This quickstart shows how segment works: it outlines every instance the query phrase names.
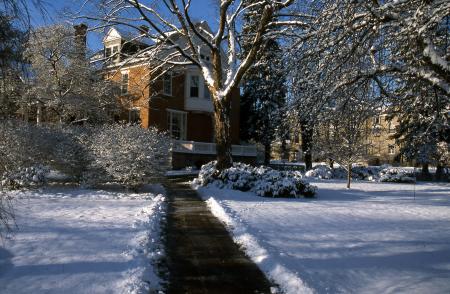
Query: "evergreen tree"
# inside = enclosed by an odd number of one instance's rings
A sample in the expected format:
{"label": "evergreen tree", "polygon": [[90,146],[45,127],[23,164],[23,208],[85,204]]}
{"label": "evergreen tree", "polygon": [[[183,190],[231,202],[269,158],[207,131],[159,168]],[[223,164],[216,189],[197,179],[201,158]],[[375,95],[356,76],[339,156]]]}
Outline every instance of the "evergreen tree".
{"label": "evergreen tree", "polygon": [[398,90],[398,92],[408,92],[403,94],[403,99],[396,101],[395,107],[392,107],[392,116],[397,116],[399,120],[399,125],[394,136],[401,147],[401,152],[408,160],[413,160],[422,165],[422,173],[428,173],[428,165],[435,165],[437,168],[436,174],[439,176],[447,162],[446,157],[449,151],[450,141],[450,128],[449,121],[450,101],[447,95],[438,89],[432,89],[420,81],[414,79]]}
{"label": "evergreen tree", "polygon": [[22,83],[20,78],[22,74],[22,55],[23,49],[22,45],[26,34],[13,26],[13,18],[6,15],[0,12],[0,106],[0,118],[10,117],[15,115],[18,108],[17,101],[21,95]]}
{"label": "evergreen tree", "polygon": [[[270,162],[272,142],[277,138],[281,138],[284,130],[282,126],[282,109],[285,103],[286,90],[285,87],[285,75],[283,69],[282,51],[277,41],[271,39],[267,39],[258,54],[256,63],[247,71],[243,85],[243,94],[241,100],[241,138],[245,140],[253,140],[264,145],[265,149],[264,163],[267,164]],[[243,29],[242,46],[244,54],[252,37],[254,30],[255,20],[258,16],[258,6],[248,11],[245,20],[245,24]]]}

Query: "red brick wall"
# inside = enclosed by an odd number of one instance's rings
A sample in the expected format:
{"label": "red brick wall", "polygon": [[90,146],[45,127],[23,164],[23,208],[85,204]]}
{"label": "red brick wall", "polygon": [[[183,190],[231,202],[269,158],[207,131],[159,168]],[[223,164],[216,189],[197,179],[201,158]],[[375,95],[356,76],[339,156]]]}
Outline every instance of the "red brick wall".
{"label": "red brick wall", "polygon": [[[129,95],[120,98],[125,110],[121,117],[124,121],[128,119],[128,111],[131,101],[131,106],[140,108],[141,125],[146,128],[150,126],[154,126],[161,130],[167,130],[167,109],[184,111],[184,85],[185,75],[181,74],[174,76],[172,82],[172,96],[168,96],[160,94],[162,87],[162,81],[157,81],[150,90],[149,80],[150,82],[149,72],[145,65],[128,69],[129,75]],[[213,113],[188,112],[187,121],[187,140],[203,142],[213,142],[214,129],[213,126]],[[231,134],[233,144],[239,144],[240,91],[237,88],[233,90],[232,99]],[[120,84],[122,73],[115,68],[109,78]],[[155,94],[150,98],[150,93]]]}

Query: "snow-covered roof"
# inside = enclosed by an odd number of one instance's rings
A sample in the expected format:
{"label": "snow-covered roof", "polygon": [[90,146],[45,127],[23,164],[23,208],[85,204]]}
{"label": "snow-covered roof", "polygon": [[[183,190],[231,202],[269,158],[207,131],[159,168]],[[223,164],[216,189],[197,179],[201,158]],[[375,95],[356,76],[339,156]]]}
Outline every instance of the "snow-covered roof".
{"label": "snow-covered roof", "polygon": [[152,39],[140,34],[138,34],[115,27],[111,27],[106,33],[103,39],[103,43],[120,39],[125,41],[139,43],[146,45],[150,45],[154,44],[155,40]]}

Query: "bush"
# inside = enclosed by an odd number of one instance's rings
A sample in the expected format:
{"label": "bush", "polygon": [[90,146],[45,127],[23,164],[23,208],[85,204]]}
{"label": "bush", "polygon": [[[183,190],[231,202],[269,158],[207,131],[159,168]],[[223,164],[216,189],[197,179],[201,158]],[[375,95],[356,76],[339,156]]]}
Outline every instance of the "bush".
{"label": "bush", "polygon": [[46,177],[50,171],[47,167],[40,165],[32,167],[19,169],[19,170],[13,173],[13,172],[3,174],[1,180],[1,187],[8,189],[18,189],[23,188],[38,187],[44,185],[46,182]]}
{"label": "bush", "polygon": [[159,132],[154,128],[144,129],[139,126],[119,125],[105,125],[103,126],[94,128],[90,136],[89,149],[91,154],[92,160],[84,177],[88,183],[93,184],[107,180],[117,182],[129,187],[134,188],[147,182],[149,179],[163,177],[170,164],[170,138],[164,133]]}
{"label": "bush", "polygon": [[303,181],[301,173],[297,171],[278,171],[268,167],[253,167],[249,165],[241,163],[236,163],[231,167],[219,172],[216,168],[216,160],[202,166],[198,178],[194,180],[196,184],[203,186],[211,185],[220,188],[225,188],[243,191],[251,191],[260,196],[267,197],[288,197],[290,198],[303,196],[306,197],[314,197],[316,193],[317,188]]}
{"label": "bush", "polygon": [[51,140],[49,140],[47,130],[19,121],[0,121],[0,174],[3,175],[7,174],[8,175],[14,174],[24,168],[38,165],[49,161],[52,147]]}
{"label": "bush", "polygon": [[[312,177],[322,179],[347,179],[347,172],[344,168],[340,167],[332,169],[326,165],[321,165],[316,166],[312,169],[305,173],[305,177]],[[381,168],[376,167],[352,166],[352,179],[365,180],[374,181],[379,178],[379,172]]]}
{"label": "bush", "polygon": [[326,165],[321,165],[316,165],[313,169],[309,170],[305,173],[305,177],[312,177],[322,179],[329,179],[333,178],[333,170],[329,167]]}
{"label": "bush", "polygon": [[397,168],[386,168],[382,170],[381,170],[379,174],[380,176],[379,181],[382,182],[388,182],[407,183],[414,183],[416,180],[413,174],[403,169]]}
{"label": "bush", "polygon": [[169,166],[170,160],[169,154],[170,138],[154,129],[144,129],[139,126],[119,125],[107,125],[91,127],[59,126],[39,126],[17,121],[5,121],[0,123],[0,134],[2,138],[0,142],[0,181],[1,187],[9,189],[13,188],[30,187],[45,183],[43,169],[43,165],[61,172],[77,181],[83,182],[91,185],[108,181],[118,182],[128,187],[137,187],[152,178],[162,177]]}

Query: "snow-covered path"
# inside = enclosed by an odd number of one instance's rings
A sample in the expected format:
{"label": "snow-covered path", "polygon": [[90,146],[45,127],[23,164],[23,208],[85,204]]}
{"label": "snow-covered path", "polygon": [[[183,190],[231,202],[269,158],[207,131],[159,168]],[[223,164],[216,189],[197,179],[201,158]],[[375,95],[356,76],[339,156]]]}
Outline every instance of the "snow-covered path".
{"label": "snow-covered path", "polygon": [[204,188],[200,188],[200,192],[217,216],[227,223],[237,242],[246,247],[247,252],[272,279],[284,286],[284,290],[291,293],[311,291],[321,293],[450,293],[450,185],[420,184],[416,186],[416,199],[414,200],[413,185],[373,183],[360,182],[353,185],[354,189],[346,190],[343,181],[316,181],[319,191],[318,199],[277,199],[259,198],[250,193]]}
{"label": "snow-covered path", "polygon": [[48,190],[43,193],[27,193],[19,194],[19,199],[15,202],[18,231],[0,247],[0,293],[110,293],[139,292],[151,288],[158,288],[158,279],[149,264],[152,258],[157,258],[160,250],[159,237],[159,219],[164,213],[164,196],[149,194],[130,194],[76,189],[72,190],[65,189],[57,191]]}

